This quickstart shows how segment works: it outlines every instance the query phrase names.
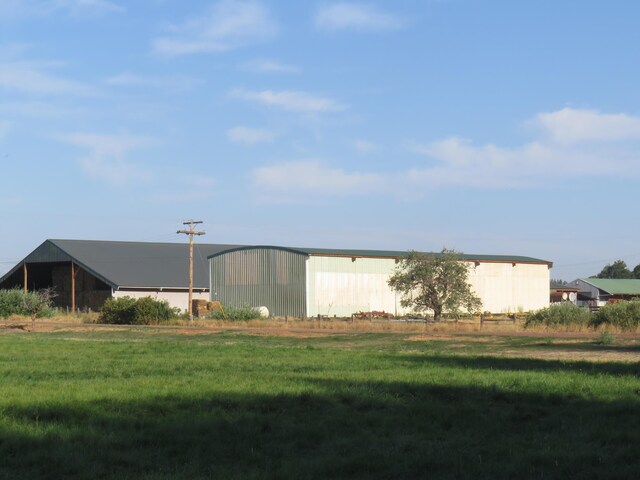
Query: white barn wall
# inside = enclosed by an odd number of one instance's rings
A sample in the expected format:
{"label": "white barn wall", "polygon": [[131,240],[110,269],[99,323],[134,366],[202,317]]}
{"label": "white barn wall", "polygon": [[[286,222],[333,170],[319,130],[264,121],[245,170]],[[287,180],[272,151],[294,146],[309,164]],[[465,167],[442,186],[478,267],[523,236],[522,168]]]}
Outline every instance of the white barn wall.
{"label": "white barn wall", "polygon": [[396,265],[395,260],[391,258],[356,258],[354,262],[350,257],[311,256],[307,263],[307,316],[326,315],[349,316],[356,312],[383,311],[397,315],[408,313],[409,309],[405,309],[400,306],[400,297],[386,284]]}
{"label": "white barn wall", "polygon": [[513,313],[534,311],[549,306],[550,290],[549,284],[550,280],[549,268],[546,264],[504,263],[481,262],[475,265],[470,262],[469,275],[469,282],[476,293],[483,301],[482,310],[494,313]]}
{"label": "white barn wall", "polygon": [[[126,296],[137,299],[139,298],[150,297],[157,301],[166,300],[172,308],[177,308],[176,307],[184,311],[188,311],[188,292],[149,291],[129,290],[120,289],[113,292],[113,297],[117,298]],[[209,300],[209,292],[194,291],[192,298],[194,299]]]}
{"label": "white barn wall", "polygon": [[[389,287],[387,282],[397,265],[393,258],[356,258],[354,262],[351,257],[311,256],[307,263],[307,315],[347,316],[360,311],[384,311],[397,315],[409,313],[411,309],[400,307],[400,296]],[[533,311],[549,306],[549,288],[550,274],[548,264],[542,264],[483,262],[469,262],[469,282],[483,303],[482,311],[494,313],[513,313]]]}

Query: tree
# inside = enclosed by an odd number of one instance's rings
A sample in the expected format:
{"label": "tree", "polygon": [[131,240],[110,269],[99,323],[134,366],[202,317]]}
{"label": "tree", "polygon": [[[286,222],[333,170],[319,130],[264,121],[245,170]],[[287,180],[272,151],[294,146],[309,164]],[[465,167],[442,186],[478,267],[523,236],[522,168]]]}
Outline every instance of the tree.
{"label": "tree", "polygon": [[634,278],[634,274],[628,269],[626,263],[622,260],[617,260],[611,264],[607,264],[602,270],[596,277],[606,279],[629,279]]}
{"label": "tree", "polygon": [[414,307],[416,311],[432,310],[435,321],[441,321],[443,312],[457,313],[462,307],[471,313],[479,311],[482,307],[482,302],[472,291],[468,280],[468,269],[459,252],[444,248],[440,254],[427,254],[414,251],[409,251],[408,257],[401,261],[388,281],[389,286],[394,290],[402,294],[401,305],[405,307]]}
{"label": "tree", "polygon": [[640,279],[640,264],[636,265],[632,272],[635,279]]}
{"label": "tree", "polygon": [[56,296],[52,288],[47,288],[45,289],[33,292],[24,292],[22,299],[22,304],[21,306],[24,313],[28,314],[31,318],[32,329],[34,331],[36,318],[40,315],[47,309],[51,307],[53,299]]}

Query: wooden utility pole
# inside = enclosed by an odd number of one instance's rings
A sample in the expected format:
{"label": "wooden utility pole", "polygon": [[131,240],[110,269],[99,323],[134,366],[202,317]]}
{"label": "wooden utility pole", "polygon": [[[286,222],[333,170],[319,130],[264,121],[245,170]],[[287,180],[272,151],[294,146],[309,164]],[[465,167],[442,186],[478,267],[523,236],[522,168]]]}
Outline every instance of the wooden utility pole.
{"label": "wooden utility pole", "polygon": [[189,225],[189,230],[179,230],[175,233],[189,235],[190,240],[189,247],[189,282],[188,305],[189,319],[191,323],[193,320],[192,303],[193,281],[193,253],[194,235],[203,235],[207,232],[201,231],[195,231],[194,229],[195,225],[203,223],[202,221],[189,220],[184,222],[183,221],[183,225]]}

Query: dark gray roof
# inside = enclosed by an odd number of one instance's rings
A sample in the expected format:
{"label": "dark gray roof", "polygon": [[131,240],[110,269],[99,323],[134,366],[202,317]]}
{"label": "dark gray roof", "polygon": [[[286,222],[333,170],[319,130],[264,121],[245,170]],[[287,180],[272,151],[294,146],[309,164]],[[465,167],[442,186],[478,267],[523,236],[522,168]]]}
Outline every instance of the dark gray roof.
{"label": "dark gray roof", "polygon": [[[181,289],[188,288],[189,278],[188,270],[189,262],[189,243],[163,243],[51,239],[46,241],[32,252],[20,263],[0,279],[0,283],[18,269],[24,263],[67,262],[72,260],[80,266],[113,287],[156,288],[174,288]],[[238,247],[237,245],[194,243],[194,288],[209,288],[209,278],[207,257],[227,249]]]}
{"label": "dark gray roof", "polygon": [[[365,250],[359,249],[336,249],[314,248],[280,247],[278,246],[242,246],[235,249],[268,248],[272,248],[296,251],[307,255],[326,256],[370,257],[373,258],[403,258],[408,255],[408,251]],[[467,261],[495,262],[514,263],[527,263],[544,264],[552,266],[552,262],[545,260],[525,256],[503,255],[467,254],[462,254],[461,257]],[[440,255],[440,253],[424,252],[433,255]],[[210,255],[212,256],[222,253],[222,251]]]}

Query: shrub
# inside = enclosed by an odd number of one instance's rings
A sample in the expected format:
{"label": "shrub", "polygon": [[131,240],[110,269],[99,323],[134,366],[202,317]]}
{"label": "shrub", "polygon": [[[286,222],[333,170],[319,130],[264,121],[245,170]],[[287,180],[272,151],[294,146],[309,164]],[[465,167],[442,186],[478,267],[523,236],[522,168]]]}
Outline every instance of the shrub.
{"label": "shrub", "polygon": [[604,330],[595,341],[596,344],[601,345],[609,345],[613,343],[614,342],[614,338],[612,334],[608,331]]}
{"label": "shrub", "polygon": [[633,301],[625,301],[614,303],[609,303],[600,308],[591,321],[594,326],[604,325],[603,324],[617,327],[622,330],[636,330],[640,325],[640,301],[635,300]]}
{"label": "shrub", "polygon": [[167,321],[175,315],[175,310],[171,308],[167,301],[159,301],[149,297],[145,297],[137,299],[126,297],[110,298],[104,303],[98,323],[113,324],[142,325],[148,325],[157,324],[163,321]]}
{"label": "shrub", "polygon": [[528,316],[524,324],[525,328],[541,325],[551,327],[573,325],[581,326],[588,325],[591,319],[591,315],[588,309],[577,306],[569,302],[560,302],[539,310]]}
{"label": "shrub", "polygon": [[158,301],[148,297],[137,299],[133,307],[134,313],[134,323],[146,325],[156,324],[160,322],[169,320],[173,315],[173,310],[169,305],[167,301]]}
{"label": "shrub", "polygon": [[245,321],[262,318],[259,310],[248,306],[238,307],[229,306],[224,308],[224,310],[220,309],[212,311],[208,318],[221,320],[223,319],[235,321]]}
{"label": "shrub", "polygon": [[134,312],[133,308],[135,304],[136,300],[130,297],[126,296],[125,297],[111,298],[107,299],[103,305],[101,310],[101,314],[98,320],[98,323],[112,324],[133,324]]}
{"label": "shrub", "polygon": [[19,289],[11,289],[9,290],[0,290],[0,318],[5,318],[12,315],[23,315],[35,318],[49,315],[52,311],[52,301],[53,295],[51,291],[47,289],[33,292],[32,291],[26,292]]}

